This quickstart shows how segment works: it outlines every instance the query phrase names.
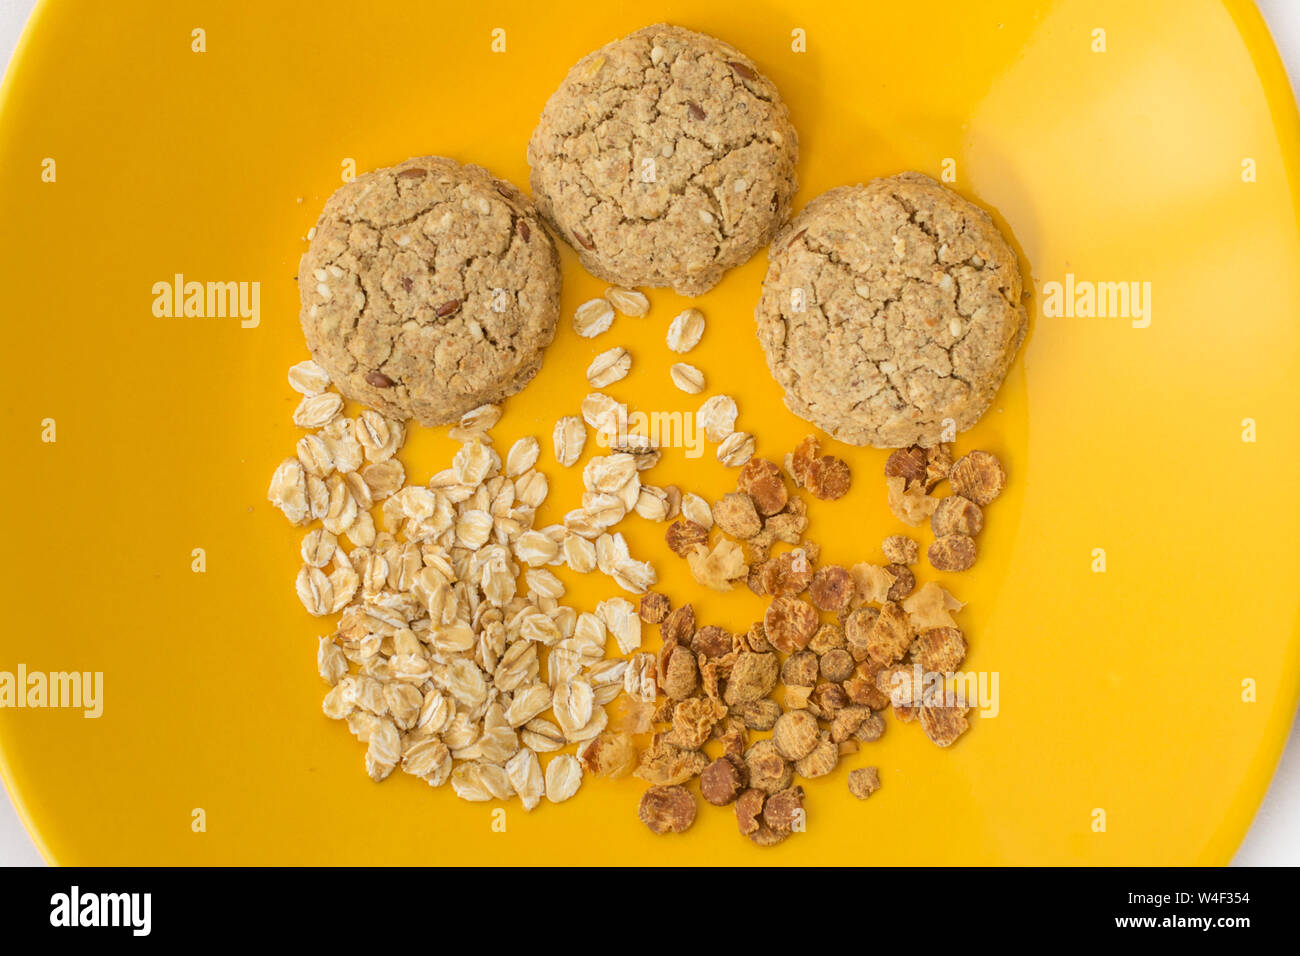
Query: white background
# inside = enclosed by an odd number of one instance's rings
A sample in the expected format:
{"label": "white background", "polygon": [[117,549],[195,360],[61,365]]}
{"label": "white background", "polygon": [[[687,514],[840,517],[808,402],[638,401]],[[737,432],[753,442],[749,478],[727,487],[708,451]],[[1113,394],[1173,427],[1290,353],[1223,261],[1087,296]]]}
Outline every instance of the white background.
{"label": "white background", "polygon": [[[1293,727],[1291,742],[1255,821],[1235,859],[1235,865],[1300,865],[1300,733]],[[1273,33],[1289,72],[1293,89],[1300,87],[1300,0],[1256,0]],[[0,802],[0,866],[42,865],[42,860],[18,819],[6,795]],[[0,0],[0,60],[7,63],[35,0]]]}

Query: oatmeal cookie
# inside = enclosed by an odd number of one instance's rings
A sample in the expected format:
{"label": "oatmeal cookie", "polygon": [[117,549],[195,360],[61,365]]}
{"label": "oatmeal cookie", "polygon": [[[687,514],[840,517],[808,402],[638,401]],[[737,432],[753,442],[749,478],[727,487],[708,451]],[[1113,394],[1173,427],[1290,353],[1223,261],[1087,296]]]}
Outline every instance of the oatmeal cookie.
{"label": "oatmeal cookie", "polygon": [[448,423],[481,404],[493,403],[524,388],[540,367],[544,350],[553,341],[560,282],[558,255],[532,204],[515,187],[492,176],[486,169],[440,157],[423,157],[365,174],[336,191],[327,201],[299,270],[301,322],[311,353],[345,395],[397,419],[414,418],[426,426]]}
{"label": "oatmeal cookie", "polygon": [[770,240],[788,216],[796,182],[797,137],[786,108],[772,83],[741,53],[716,38],[660,23],[613,42],[579,60],[547,102],[528,148],[532,190],[541,212],[574,248],[586,270],[599,277],[622,286],[669,286],[683,295],[698,295],[713,287],[728,269],[744,262]]}
{"label": "oatmeal cookie", "polygon": [[1015,255],[987,213],[920,173],[905,173],[864,185],[834,188],[813,200],[776,238],[756,315],[759,338],[790,410],[847,443],[880,447],[933,446],[941,441],[945,419],[952,419],[958,432],[973,426],[989,406],[1026,333],[1028,318],[1022,302],[1022,281]]}

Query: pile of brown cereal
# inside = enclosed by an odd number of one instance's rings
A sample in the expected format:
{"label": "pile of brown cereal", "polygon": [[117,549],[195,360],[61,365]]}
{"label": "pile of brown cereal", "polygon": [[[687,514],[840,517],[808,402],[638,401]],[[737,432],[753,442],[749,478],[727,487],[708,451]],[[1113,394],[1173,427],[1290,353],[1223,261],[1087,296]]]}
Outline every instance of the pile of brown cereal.
{"label": "pile of brown cereal", "polygon": [[[818,565],[819,547],[804,537],[809,523],[800,488],[825,501],[841,498],[853,483],[846,463],[822,452],[817,438],[809,435],[785,460],[785,467],[754,457],[742,469],[735,489],[710,505],[696,495],[683,495],[681,519],[668,526],[667,546],[688,561],[697,582],[724,591],[743,578],[754,593],[771,599],[764,617],[739,633],[698,621],[690,603],[671,609],[667,597],[652,591],[641,597],[641,620],[661,627],[659,655],[640,653],[629,662],[627,691],[653,709],[635,731],[654,730],[651,745],[640,754],[634,774],[652,785],[641,801],[640,818],[655,833],[681,832],[692,824],[697,809],[688,782],[698,776],[700,795],[713,806],[734,806],[740,833],[767,847],[803,829],[804,791],[798,782],[831,774],[841,759],[881,737],[887,708],[902,722],[919,722],[925,735],[938,746],[951,745],[968,727],[965,702],[927,692],[921,674],[951,674],[966,657],[965,637],[952,615],[963,605],[933,581],[918,589],[912,568],[920,559],[920,544],[901,534],[881,542],[886,564]],[[1006,479],[994,458],[977,451],[954,463],[948,446],[897,452],[886,467],[891,503],[907,501],[906,521],[916,514],[958,514],[960,502],[991,501]],[[863,800],[880,787],[878,769],[865,767],[850,772],[849,789]],[[945,479],[975,497],[931,498],[929,494]],[[722,754],[711,760],[703,750],[710,740],[721,743]],[[979,532],[969,524],[955,526],[943,534]]]}

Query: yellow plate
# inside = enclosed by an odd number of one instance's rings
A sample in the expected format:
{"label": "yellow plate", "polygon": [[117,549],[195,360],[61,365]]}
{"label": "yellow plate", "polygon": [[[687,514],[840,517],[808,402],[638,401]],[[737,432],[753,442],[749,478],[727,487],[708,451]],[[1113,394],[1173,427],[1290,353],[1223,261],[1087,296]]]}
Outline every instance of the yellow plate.
{"label": "yellow plate", "polygon": [[[103,711],[0,709],[3,777],[47,858],[59,863],[1201,863],[1229,861],[1267,785],[1296,707],[1299,508],[1291,487],[1300,462],[1296,109],[1264,25],[1248,2],[956,2],[625,4],[283,2],[255,4],[45,0],[4,83],[0,154],[6,365],[3,390],[7,535],[0,670],[103,672]],[[525,145],[542,104],[572,62],[598,45],[659,18],[718,35],[752,55],[786,96],[801,138],[799,207],[827,188],[909,169],[954,174],[953,188],[985,205],[1014,239],[1032,279],[1032,332],[993,409],[956,447],[994,450],[1010,473],[1009,492],[990,509],[976,568],[942,580],[964,601],[972,669],[999,674],[999,710],[946,752],[891,719],[885,738],[808,786],[808,833],[766,852],[738,837],[732,813],[705,806],[688,836],[656,839],[636,821],[640,782],[588,780],[573,803],[525,812],[506,803],[506,832],[492,830],[494,804],[468,804],[400,773],[378,787],[364,776],[361,745],[321,714],[314,641],[325,625],[306,616],[293,594],[299,536],[264,500],[270,472],[297,440],[285,368],[304,357],[294,276],[306,233],[349,159],[362,171],[430,152],[475,162],[525,185]],[[651,315],[591,341],[576,337],[566,316],[602,288],[564,250],[563,326],[539,377],[508,406],[496,440],[549,435],[556,416],[576,410],[589,357],[618,342],[633,351],[635,371],[610,392],[642,409],[691,410],[697,403],[668,385],[664,328],[686,301],[658,290]],[[733,393],[763,455],[778,458],[811,428],[785,412],[752,330],[752,311],[766,264],[761,254],[697,302],[710,324],[693,360],[715,390]],[[885,508],[881,451],[830,446],[855,469],[851,495],[811,506],[812,532],[830,561],[878,560],[881,536],[905,530]],[[194,281],[260,281],[260,321],[154,317],[152,286],[179,273]],[[694,598],[703,620],[741,628],[762,611],[752,594],[700,596],[654,526],[635,518],[625,530],[635,553],[652,556],[673,599]],[[1150,283],[1150,320],[1044,315],[1044,285],[1074,281]],[[646,477],[717,497],[735,478],[710,457],[689,462],[678,449]],[[454,446],[443,430],[415,429],[403,458],[420,478],[446,466]],[[553,493],[541,520],[555,521],[579,496],[578,471],[557,468],[544,452]],[[879,765],[884,789],[863,804],[846,793],[849,768]],[[613,586],[565,573],[572,601],[589,607]],[[206,551],[206,573],[191,570],[194,548]]]}

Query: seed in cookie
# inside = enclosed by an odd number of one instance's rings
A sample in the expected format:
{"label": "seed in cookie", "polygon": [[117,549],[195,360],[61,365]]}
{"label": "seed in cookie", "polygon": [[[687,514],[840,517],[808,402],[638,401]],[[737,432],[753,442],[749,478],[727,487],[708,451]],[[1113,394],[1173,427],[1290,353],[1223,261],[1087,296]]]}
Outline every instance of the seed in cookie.
{"label": "seed in cookie", "polygon": [[928,551],[930,562],[936,570],[948,572],[958,572],[967,570],[974,564],[976,557],[976,547],[973,537],[959,533],[952,533],[936,539],[931,545]]}
{"label": "seed in cookie", "polygon": [[1029,319],[1021,300],[1022,280],[1014,252],[985,212],[937,182],[918,173],[905,173],[860,186],[838,187],[813,199],[775,240],[756,317],[769,368],[785,392],[787,408],[845,442],[884,448],[931,447],[943,441],[950,419],[959,433],[974,425],[990,405],[1024,337]]}
{"label": "seed in cookie", "polygon": [[[796,183],[797,137],[778,91],[743,54],[717,39],[661,23],[638,31],[589,54],[573,67],[547,103],[527,149],[533,193],[541,210],[560,235],[572,243],[586,271],[622,286],[670,286],[683,295],[699,295],[714,286],[726,272],[768,244],[788,214]],[[648,186],[629,191],[628,170]]]}
{"label": "seed in cookie", "polygon": [[[335,192],[326,203],[300,268],[301,324],[314,359],[344,395],[402,421],[413,417],[427,426],[450,423],[469,410],[516,393],[533,378],[554,335],[558,315],[559,259],[529,200],[512,187],[503,190],[488,170],[439,157],[423,157],[361,175]],[[521,220],[533,224],[534,242],[523,242],[515,230]]]}
{"label": "seed in cookie", "polygon": [[997,458],[985,451],[976,450],[969,453],[953,464],[949,477],[954,493],[970,500],[982,507],[989,505],[1001,494],[1006,482],[1006,473]]}

